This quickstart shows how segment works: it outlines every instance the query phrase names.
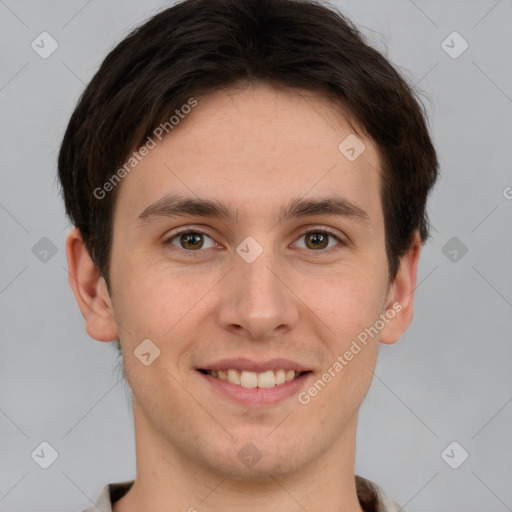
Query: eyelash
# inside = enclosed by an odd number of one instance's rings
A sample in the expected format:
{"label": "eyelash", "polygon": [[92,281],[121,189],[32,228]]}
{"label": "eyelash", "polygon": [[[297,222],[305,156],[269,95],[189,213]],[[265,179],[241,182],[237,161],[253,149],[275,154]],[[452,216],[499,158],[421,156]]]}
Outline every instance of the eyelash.
{"label": "eyelash", "polygon": [[[311,249],[309,252],[313,253],[317,252],[321,254],[331,254],[347,244],[345,241],[341,240],[336,233],[328,228],[322,227],[312,227],[300,234],[298,238],[301,238],[309,234],[326,234],[336,239],[340,243],[341,247],[339,246],[332,247],[328,249],[318,250]],[[172,245],[173,240],[183,234],[200,234],[205,235],[214,240],[212,236],[205,232],[197,229],[185,228],[177,232],[176,232],[163,241],[164,245]],[[207,249],[189,250],[174,246],[174,248],[180,251],[188,257],[195,257],[202,256]]]}

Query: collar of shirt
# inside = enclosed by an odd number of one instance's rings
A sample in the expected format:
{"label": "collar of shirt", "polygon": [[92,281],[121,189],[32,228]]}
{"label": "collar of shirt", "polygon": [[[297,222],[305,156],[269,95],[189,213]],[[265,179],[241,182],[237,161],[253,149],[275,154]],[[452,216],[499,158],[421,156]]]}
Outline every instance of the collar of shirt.
{"label": "collar of shirt", "polygon": [[[379,486],[367,479],[356,475],[356,489],[358,498],[361,506],[364,512],[399,512],[403,509],[399,505],[389,498]],[[97,512],[98,508],[102,512],[112,512],[112,504],[119,500],[129,491],[133,484],[134,480],[115,483],[111,483],[106,485],[102,490],[95,504],[87,508],[82,512]]]}

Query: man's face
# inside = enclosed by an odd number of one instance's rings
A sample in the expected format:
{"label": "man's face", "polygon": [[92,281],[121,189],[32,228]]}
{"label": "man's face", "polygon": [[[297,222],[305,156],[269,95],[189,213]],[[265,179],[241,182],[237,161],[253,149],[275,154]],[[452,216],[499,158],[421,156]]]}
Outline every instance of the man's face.
{"label": "man's face", "polygon": [[[369,386],[378,350],[378,336],[368,338],[368,343],[342,367],[316,395],[308,393],[308,404],[304,394],[342,356],[365,328],[372,326],[389,305],[384,223],[380,196],[379,157],[374,145],[364,138],[365,150],[352,162],[337,147],[353,131],[328,99],[308,93],[283,92],[262,84],[242,90],[227,89],[205,96],[185,119],[133,169],[121,183],[114,213],[110,279],[113,292],[112,301],[127,377],[133,392],[138,441],[160,445],[162,454],[241,478],[292,471],[330,453],[340,453],[355,429],[357,410]],[[296,380],[266,388],[246,388],[204,373],[213,369],[308,370]],[[234,218],[194,214],[172,215],[169,208],[150,207],[170,195],[220,203],[235,214]],[[285,213],[292,202],[329,199],[345,200],[355,211]],[[142,341],[149,339],[161,352],[148,367],[134,353]],[[249,385],[255,376],[246,372],[242,380]],[[273,384],[263,375],[260,384]],[[188,236],[178,234],[179,229],[192,232]]]}

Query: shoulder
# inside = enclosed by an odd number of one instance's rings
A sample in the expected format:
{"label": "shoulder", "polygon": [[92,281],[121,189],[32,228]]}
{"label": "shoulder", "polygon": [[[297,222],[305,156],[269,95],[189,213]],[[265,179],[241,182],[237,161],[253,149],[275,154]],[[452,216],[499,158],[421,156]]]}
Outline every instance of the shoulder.
{"label": "shoulder", "polygon": [[115,483],[111,483],[106,485],[101,491],[94,504],[81,512],[97,512],[99,508],[103,512],[112,512],[112,504],[116,502],[128,492],[134,483],[134,480]]}

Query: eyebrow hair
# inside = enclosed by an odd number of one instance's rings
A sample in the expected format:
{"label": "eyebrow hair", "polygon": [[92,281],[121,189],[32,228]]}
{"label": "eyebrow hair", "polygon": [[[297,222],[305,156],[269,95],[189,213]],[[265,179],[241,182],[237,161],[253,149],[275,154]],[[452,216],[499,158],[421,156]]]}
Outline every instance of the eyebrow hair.
{"label": "eyebrow hair", "polygon": [[[236,221],[238,217],[238,209],[218,201],[201,198],[187,197],[176,195],[166,195],[143,210],[136,218],[143,224],[155,217],[184,216],[188,215],[206,217],[216,217],[230,221]],[[293,198],[288,205],[281,209],[278,216],[279,221],[286,219],[317,215],[338,215],[352,219],[368,227],[371,223],[369,215],[363,209],[352,202],[340,196],[330,196],[319,198]]]}

